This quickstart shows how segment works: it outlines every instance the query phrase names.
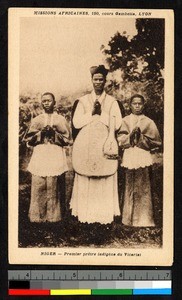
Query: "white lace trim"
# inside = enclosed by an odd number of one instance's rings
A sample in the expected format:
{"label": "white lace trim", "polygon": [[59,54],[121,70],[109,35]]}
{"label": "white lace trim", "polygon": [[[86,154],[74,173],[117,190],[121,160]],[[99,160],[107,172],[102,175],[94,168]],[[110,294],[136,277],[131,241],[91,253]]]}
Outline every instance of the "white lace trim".
{"label": "white lace trim", "polygon": [[152,156],[149,151],[139,148],[135,146],[128,149],[125,149],[123,156],[122,166],[129,169],[133,169],[144,168],[153,164]]}
{"label": "white lace trim", "polygon": [[66,157],[65,150],[62,148],[56,145],[51,144],[47,143],[49,144],[38,145],[34,148],[32,156],[30,162],[28,166],[28,171],[32,173],[33,175],[45,177],[48,176],[58,176],[67,171],[68,171],[68,167]]}

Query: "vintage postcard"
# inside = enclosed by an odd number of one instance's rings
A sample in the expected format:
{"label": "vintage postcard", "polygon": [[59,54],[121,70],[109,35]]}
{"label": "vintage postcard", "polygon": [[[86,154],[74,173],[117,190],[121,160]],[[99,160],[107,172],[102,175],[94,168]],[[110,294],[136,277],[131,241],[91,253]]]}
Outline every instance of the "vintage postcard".
{"label": "vintage postcard", "polygon": [[14,264],[98,265],[169,266],[173,264],[173,188],[174,120],[174,15],[172,10],[105,9],[39,8],[9,8],[9,81],[9,205],[9,263]]}

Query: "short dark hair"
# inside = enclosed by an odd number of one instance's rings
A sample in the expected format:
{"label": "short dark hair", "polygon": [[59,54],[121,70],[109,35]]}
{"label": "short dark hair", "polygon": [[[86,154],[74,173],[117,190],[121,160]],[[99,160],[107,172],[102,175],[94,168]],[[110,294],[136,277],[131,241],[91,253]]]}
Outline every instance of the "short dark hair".
{"label": "short dark hair", "polygon": [[140,94],[134,94],[130,99],[129,104],[130,102],[130,106],[132,102],[135,98],[140,98],[142,101],[144,105],[145,103],[146,102],[144,97]]}
{"label": "short dark hair", "polygon": [[51,95],[52,98],[54,102],[54,105],[56,103],[54,94],[50,92],[44,92],[46,93],[42,94],[41,99],[43,96],[50,95]]}

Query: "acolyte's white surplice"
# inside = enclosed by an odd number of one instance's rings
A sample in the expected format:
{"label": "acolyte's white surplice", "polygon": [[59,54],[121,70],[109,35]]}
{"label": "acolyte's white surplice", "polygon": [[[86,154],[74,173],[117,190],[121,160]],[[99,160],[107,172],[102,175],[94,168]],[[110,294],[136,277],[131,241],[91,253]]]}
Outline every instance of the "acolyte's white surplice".
{"label": "acolyte's white surplice", "polygon": [[[27,170],[32,173],[31,196],[29,215],[30,222],[56,222],[61,220],[61,213],[60,204],[63,186],[60,186],[61,179],[60,175],[67,171],[68,169],[65,151],[63,145],[67,144],[69,139],[69,131],[67,123],[64,117],[56,113],[48,114],[43,113],[33,119],[27,136],[27,142],[34,147],[32,156]],[[54,130],[55,136],[54,141],[49,141],[45,139],[42,142],[41,133],[42,129],[48,125],[55,129]]]}
{"label": "acolyte's white surplice", "polygon": [[[133,226],[144,227],[155,226],[151,185],[151,166],[153,162],[152,156],[150,152],[153,151],[161,146],[161,139],[157,128],[154,121],[144,115],[137,115],[131,114],[123,118],[121,127],[118,132],[118,138],[119,145],[124,151],[122,165],[125,169],[125,187],[124,196],[122,200],[123,204],[122,217],[122,223],[126,225]],[[130,134],[135,127],[139,127],[141,132],[139,140],[136,146],[132,147],[130,143]]]}
{"label": "acolyte's white surplice", "polygon": [[[74,183],[71,201],[71,207],[73,215],[78,217],[79,221],[84,222],[92,223],[97,222],[104,224],[111,223],[116,215],[120,215],[119,203],[118,198],[117,175],[117,171],[115,174],[110,176],[104,177],[100,177],[96,178],[84,176],[75,173]],[[109,126],[109,121],[111,116],[115,116],[115,125],[116,131],[120,127],[122,118],[118,104],[115,99],[104,92],[103,91],[102,95],[98,98],[94,91],[93,92],[84,96],[80,98],[76,109],[73,118],[73,124],[76,129],[80,129],[87,125],[95,120],[101,122],[107,126]],[[93,106],[96,100],[100,102],[101,106],[101,115],[92,115]]]}

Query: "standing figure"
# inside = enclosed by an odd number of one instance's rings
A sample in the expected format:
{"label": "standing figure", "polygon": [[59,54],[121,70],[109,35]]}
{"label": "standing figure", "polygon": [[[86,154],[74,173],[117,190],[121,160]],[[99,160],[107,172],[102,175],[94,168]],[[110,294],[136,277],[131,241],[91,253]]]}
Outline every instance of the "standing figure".
{"label": "standing figure", "polygon": [[61,180],[61,174],[65,173],[68,169],[65,151],[62,147],[69,144],[69,135],[70,135],[67,123],[64,117],[54,112],[55,98],[52,93],[44,93],[41,100],[44,113],[39,115],[33,119],[27,136],[28,145],[33,147],[33,153],[28,166],[28,170],[32,175],[31,194],[31,198],[29,212],[29,218],[31,222],[56,222],[61,220],[61,213],[60,202],[65,200],[60,198],[63,189],[65,189],[65,185],[60,186]]}
{"label": "standing figure", "polygon": [[118,137],[117,137],[119,145],[124,151],[122,165],[125,169],[125,187],[124,196],[122,200],[122,224],[130,226],[145,226],[143,227],[155,226],[154,221],[154,216],[150,178],[150,173],[153,162],[151,152],[158,150],[161,145],[161,139],[157,128],[154,122],[143,114],[143,112],[145,101],[143,96],[138,94],[131,96],[130,105],[132,113],[129,115],[123,118],[121,127],[118,132]]}
{"label": "standing figure", "polygon": [[[73,147],[73,166],[75,173],[72,196],[70,205],[74,216],[77,216],[79,221],[91,223],[98,222],[102,224],[112,223],[114,216],[120,215],[118,196],[117,177],[117,172],[118,164],[117,160],[109,160],[104,153],[109,155],[110,146],[114,144],[117,148],[117,143],[115,137],[115,131],[120,127],[122,118],[117,101],[112,97],[105,93],[104,88],[108,71],[103,65],[95,67],[91,67],[90,71],[92,77],[93,91],[80,98],[74,110],[72,122],[77,134]],[[111,134],[109,134],[109,127]]]}

